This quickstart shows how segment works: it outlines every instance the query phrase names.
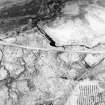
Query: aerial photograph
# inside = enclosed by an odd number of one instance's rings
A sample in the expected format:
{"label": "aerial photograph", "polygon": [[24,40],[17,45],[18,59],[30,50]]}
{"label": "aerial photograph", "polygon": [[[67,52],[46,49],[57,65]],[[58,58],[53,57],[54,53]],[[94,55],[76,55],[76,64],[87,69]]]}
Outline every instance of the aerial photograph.
{"label": "aerial photograph", "polygon": [[105,105],[105,0],[0,0],[0,105]]}

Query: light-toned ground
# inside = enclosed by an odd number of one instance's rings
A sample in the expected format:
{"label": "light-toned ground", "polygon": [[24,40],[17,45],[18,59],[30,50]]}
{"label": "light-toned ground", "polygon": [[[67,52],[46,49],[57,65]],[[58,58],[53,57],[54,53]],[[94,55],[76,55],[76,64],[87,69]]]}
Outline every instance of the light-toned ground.
{"label": "light-toned ground", "polygon": [[[54,36],[53,40],[57,42],[61,46],[53,47],[50,44],[50,42],[42,32],[36,27],[23,32],[17,33],[13,31],[9,32],[8,35],[2,34],[0,36],[0,94],[0,105],[90,105],[94,105],[105,104],[105,56],[104,26],[98,25],[99,29],[96,27],[93,28],[95,33],[98,29],[98,34],[95,36],[92,32],[92,28],[90,32],[90,30],[85,30],[88,28],[82,22],[82,20],[78,19],[74,21],[68,17],[66,21],[63,17],[59,21],[59,17],[53,24],[44,23],[42,22],[38,24],[49,36]],[[102,18],[103,25],[104,23],[104,13],[103,9],[96,6],[91,6],[93,7],[87,8],[91,10],[89,10],[88,18],[92,18],[93,20],[90,19],[90,24],[93,24],[93,21],[98,22],[94,19],[98,18]],[[84,39],[84,36],[91,39],[91,40]],[[71,26],[77,31],[70,29]],[[75,34],[70,34],[72,30]],[[82,40],[80,35],[82,35],[83,39]],[[73,15],[77,14],[76,11]],[[67,15],[69,11],[67,11],[66,14]],[[73,42],[69,38],[73,39]],[[80,42],[77,42],[78,38]],[[76,27],[74,27],[74,22],[75,24]],[[98,12],[100,14],[98,17]],[[91,17],[94,15],[96,17]],[[65,41],[65,43],[61,41]],[[77,41],[75,44],[74,42]],[[70,24],[73,23],[73,25]]]}

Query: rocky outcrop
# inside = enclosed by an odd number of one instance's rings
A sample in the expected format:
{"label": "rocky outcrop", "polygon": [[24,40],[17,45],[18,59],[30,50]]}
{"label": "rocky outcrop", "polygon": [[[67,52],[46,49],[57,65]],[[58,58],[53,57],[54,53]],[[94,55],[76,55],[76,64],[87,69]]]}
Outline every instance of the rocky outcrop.
{"label": "rocky outcrop", "polygon": [[[96,3],[98,2],[79,0],[73,0],[68,1],[64,0],[48,0],[48,2],[44,2],[39,3],[40,0],[34,0],[27,2],[23,1],[17,1],[16,6],[14,0],[7,8],[1,8],[2,12],[3,10],[0,20],[4,20],[5,27],[7,25],[6,22],[10,25],[15,25],[23,20],[25,20],[25,23],[20,24],[19,27],[11,28],[11,30],[7,27],[8,31],[1,29],[0,38],[0,105],[90,105],[94,104],[96,105],[105,104],[105,59],[104,22],[104,8]],[[29,11],[30,7],[33,11],[36,8],[31,7],[31,5],[36,5],[33,3],[38,3],[37,8],[41,7],[39,8],[37,16],[35,13],[37,12],[24,12]],[[19,9],[16,13],[12,11],[12,7],[14,5],[15,11]],[[23,7],[28,4],[28,7]],[[8,14],[4,14],[8,11]],[[0,28],[2,25],[0,22]],[[46,7],[45,9],[42,7]],[[16,22],[17,16],[18,18]]]}

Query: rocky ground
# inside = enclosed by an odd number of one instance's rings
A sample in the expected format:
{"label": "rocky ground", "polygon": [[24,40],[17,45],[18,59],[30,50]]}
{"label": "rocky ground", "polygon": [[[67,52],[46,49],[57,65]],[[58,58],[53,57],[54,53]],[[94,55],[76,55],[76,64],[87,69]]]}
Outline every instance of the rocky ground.
{"label": "rocky ground", "polygon": [[[105,31],[104,18],[105,14],[104,7],[96,3],[91,5],[86,2],[82,1],[83,2],[74,2],[68,1],[63,7],[61,15],[55,18],[54,20],[48,19],[38,21],[37,25],[33,27],[32,26],[33,19],[23,26],[23,24],[19,30],[20,31],[14,30],[5,31],[1,32],[0,37],[0,105],[105,105],[105,37],[104,35]],[[82,8],[82,16],[80,16],[81,8]]]}

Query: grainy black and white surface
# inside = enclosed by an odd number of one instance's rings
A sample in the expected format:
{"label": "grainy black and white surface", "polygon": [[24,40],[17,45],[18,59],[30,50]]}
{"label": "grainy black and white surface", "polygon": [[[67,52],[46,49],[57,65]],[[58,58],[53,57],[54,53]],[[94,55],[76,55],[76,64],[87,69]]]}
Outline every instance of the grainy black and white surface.
{"label": "grainy black and white surface", "polygon": [[105,105],[105,1],[103,0],[0,0],[0,105]]}

